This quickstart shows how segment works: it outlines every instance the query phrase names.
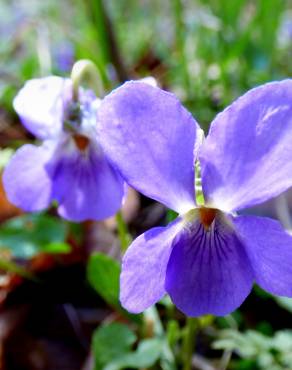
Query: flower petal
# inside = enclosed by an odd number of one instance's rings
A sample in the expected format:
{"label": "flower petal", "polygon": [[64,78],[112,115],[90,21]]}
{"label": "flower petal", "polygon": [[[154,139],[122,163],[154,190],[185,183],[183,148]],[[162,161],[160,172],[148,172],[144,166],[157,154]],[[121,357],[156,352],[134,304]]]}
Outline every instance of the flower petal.
{"label": "flower petal", "polygon": [[139,236],[130,246],[125,255],[123,260],[121,277],[120,282],[120,300],[124,308],[131,312],[136,313],[141,312],[162,298],[165,293],[164,282],[166,269],[174,238],[181,228],[180,219],[178,219],[166,227],[160,227],[154,228]]}
{"label": "flower petal", "polygon": [[201,149],[200,158],[202,170],[202,182],[204,194],[209,204],[226,211],[239,210],[265,201],[277,195],[292,186],[292,157],[291,142],[292,120],[292,80],[265,84],[248,92],[237,100],[216,117],[212,124],[209,134]]}
{"label": "flower petal", "polygon": [[273,294],[292,297],[292,236],[285,232],[279,222],[268,218],[253,216],[239,216],[234,219],[234,224],[244,244],[254,271],[256,282],[264,289]]}
{"label": "flower petal", "polygon": [[43,77],[45,78],[34,79],[27,81],[22,89],[18,93],[13,102],[14,108],[19,115],[23,124],[32,134],[41,139],[45,139],[54,137],[58,135],[62,128],[63,108],[65,103],[66,95],[71,94],[70,89],[70,80],[55,76]]}
{"label": "flower petal", "polygon": [[53,143],[46,142],[41,146],[25,145],[18,149],[4,170],[3,181],[6,193],[9,200],[15,205],[27,211],[39,211],[47,207],[51,200],[51,191],[52,187],[51,180],[47,171],[46,170],[46,166],[53,156],[54,145],[50,145]]}
{"label": "flower petal", "polygon": [[58,211],[61,216],[67,219],[78,222],[85,220],[99,220],[104,219],[115,214],[121,206],[122,200],[124,193],[124,183],[121,177],[110,165],[102,152],[91,149],[87,152],[83,153],[77,150],[67,153],[60,158],[56,167],[50,170],[53,177],[54,187],[53,196],[59,203]]}
{"label": "flower petal", "polygon": [[174,245],[168,264],[166,276],[166,290],[177,307],[186,314],[190,316],[199,316],[204,314],[225,315],[236,309],[243,301],[249,293],[251,289],[253,280],[253,273],[248,259],[242,244],[231,227],[226,222],[222,214],[216,217],[210,231],[206,231],[203,225],[198,221],[194,222],[182,232],[178,236]]}
{"label": "flower petal", "polygon": [[194,153],[197,149],[199,128],[196,122],[180,103],[175,96],[160,89],[141,82],[135,82],[131,81],[116,90],[104,99],[98,112],[99,122],[99,130],[101,143],[106,153],[119,170],[129,184],[147,196],[163,203],[169,207],[179,212],[185,212],[194,207]]}

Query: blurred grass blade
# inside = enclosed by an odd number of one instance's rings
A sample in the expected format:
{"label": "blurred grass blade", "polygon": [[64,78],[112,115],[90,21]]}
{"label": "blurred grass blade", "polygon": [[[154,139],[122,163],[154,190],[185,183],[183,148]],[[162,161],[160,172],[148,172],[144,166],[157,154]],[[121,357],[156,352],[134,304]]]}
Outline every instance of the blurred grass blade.
{"label": "blurred grass blade", "polygon": [[38,281],[38,279],[31,273],[24,268],[20,266],[14,262],[9,260],[0,259],[0,270],[16,274],[24,278],[35,281]]}
{"label": "blurred grass blade", "polygon": [[110,17],[108,13],[105,5],[102,0],[85,0],[84,2],[86,6],[88,15],[92,23],[95,30],[96,37],[102,54],[101,58],[106,71],[110,63],[115,67],[119,81],[122,82],[128,79],[127,73],[124,65],[123,60],[120,55],[112,23]]}

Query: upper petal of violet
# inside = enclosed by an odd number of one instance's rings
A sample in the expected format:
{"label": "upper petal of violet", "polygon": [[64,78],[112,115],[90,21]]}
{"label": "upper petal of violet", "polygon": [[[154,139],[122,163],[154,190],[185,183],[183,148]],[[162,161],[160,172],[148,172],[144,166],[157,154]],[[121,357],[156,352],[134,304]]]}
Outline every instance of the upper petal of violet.
{"label": "upper petal of violet", "polygon": [[265,201],[284,191],[292,185],[292,156],[291,143],[292,121],[292,79],[266,84],[251,90],[237,100],[216,117],[211,126],[210,132],[201,149],[200,155],[203,191],[208,204],[226,211],[231,211],[243,209]]}
{"label": "upper petal of violet", "polygon": [[98,128],[102,147],[109,158],[117,167],[127,182],[132,186],[147,196],[159,201],[178,212],[184,212],[194,207],[194,164],[199,136],[199,127],[188,111],[183,107],[175,96],[156,87],[151,86],[142,82],[131,82],[126,83],[106,97],[101,104],[98,114],[100,124]]}
{"label": "upper petal of violet", "polygon": [[46,139],[56,137],[62,129],[63,112],[66,101],[70,96],[71,92],[70,88],[71,84],[70,80],[55,76],[43,77],[45,78],[34,79],[27,81],[22,89],[18,93],[13,102],[14,108],[20,117],[23,124],[30,132],[40,139]]}

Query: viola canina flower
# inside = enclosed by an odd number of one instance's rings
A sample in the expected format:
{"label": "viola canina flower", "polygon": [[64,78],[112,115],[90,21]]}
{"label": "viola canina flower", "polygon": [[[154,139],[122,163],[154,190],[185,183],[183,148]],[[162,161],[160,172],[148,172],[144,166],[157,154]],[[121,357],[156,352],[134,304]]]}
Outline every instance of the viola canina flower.
{"label": "viola canina flower", "polygon": [[[176,306],[187,315],[196,316],[204,314],[225,315],[237,308],[248,295],[254,282],[273,294],[292,297],[292,238],[275,220],[254,216],[238,216],[236,212],[262,202],[279,194],[292,185],[292,79],[264,85],[249,91],[216,117],[211,126],[209,134],[200,147],[200,128],[195,120],[172,94],[140,82],[128,82],[106,97],[98,113],[100,123],[99,136],[106,154],[113,161],[129,184],[147,196],[161,202],[179,213],[178,218],[167,226],[154,228],[141,235],[131,244],[124,257],[121,276],[121,300],[123,307],[136,314],[158,301],[167,292]],[[194,180],[195,176],[194,165],[196,160],[200,162],[203,194],[205,205],[196,205]]]}
{"label": "viola canina flower", "polygon": [[19,115],[24,126],[39,139],[44,141],[40,146],[27,144],[21,147],[15,154],[6,168],[3,177],[5,189],[9,200],[14,204],[27,211],[39,211],[49,206],[52,201],[57,201],[59,205],[58,211],[61,216],[69,220],[78,221],[89,219],[102,219],[114,214],[120,207],[124,191],[124,183],[120,176],[109,163],[100,145],[96,130],[97,122],[96,113],[101,101],[97,99],[92,91],[79,88],[78,93],[78,100],[73,99],[72,80],[54,76],[27,81],[14,100],[14,108]]}

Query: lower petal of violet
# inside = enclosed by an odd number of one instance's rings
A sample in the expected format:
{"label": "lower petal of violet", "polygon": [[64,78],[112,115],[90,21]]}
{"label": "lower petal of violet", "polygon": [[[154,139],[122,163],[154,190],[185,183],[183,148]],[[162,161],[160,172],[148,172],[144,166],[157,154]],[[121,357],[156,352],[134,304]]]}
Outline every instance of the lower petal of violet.
{"label": "lower petal of violet", "polygon": [[84,153],[77,151],[63,155],[56,164],[49,165],[47,169],[51,174],[54,186],[53,191],[53,198],[59,202],[59,206],[58,211],[61,216],[72,221],[81,221],[89,219],[98,220],[114,215],[121,206],[122,200],[124,193],[124,183],[121,177],[111,166],[104,155],[100,152],[96,152],[91,148],[88,152]]}
{"label": "lower petal of violet", "polygon": [[29,144],[22,147],[17,151],[5,169],[3,176],[3,182],[8,199],[15,205],[27,211],[39,211],[48,207],[51,201],[51,196],[52,182],[50,177],[45,168],[47,164],[51,159],[55,147],[48,142],[38,147]]}
{"label": "lower petal of violet", "polygon": [[130,246],[125,255],[123,260],[121,277],[120,282],[121,287],[120,300],[124,308],[133,313],[140,313],[163,297],[165,293],[165,277],[167,265],[175,236],[181,229],[180,219],[178,219],[166,227],[160,227],[154,228],[139,236]]}
{"label": "lower petal of violet", "polygon": [[175,305],[186,314],[190,316],[199,316],[205,314],[212,314],[220,316],[230,313],[234,310],[242,303],[249,293],[252,287],[253,279],[253,272],[244,248],[242,244],[231,227],[226,221],[225,216],[219,212],[208,231],[197,219],[189,224],[177,237],[168,264],[166,276],[166,289]]}
{"label": "lower petal of violet", "polygon": [[268,218],[253,216],[239,216],[234,219],[234,224],[238,233],[243,241],[254,271],[256,282],[265,290],[273,294],[292,297],[292,237],[282,227],[279,222]]}

